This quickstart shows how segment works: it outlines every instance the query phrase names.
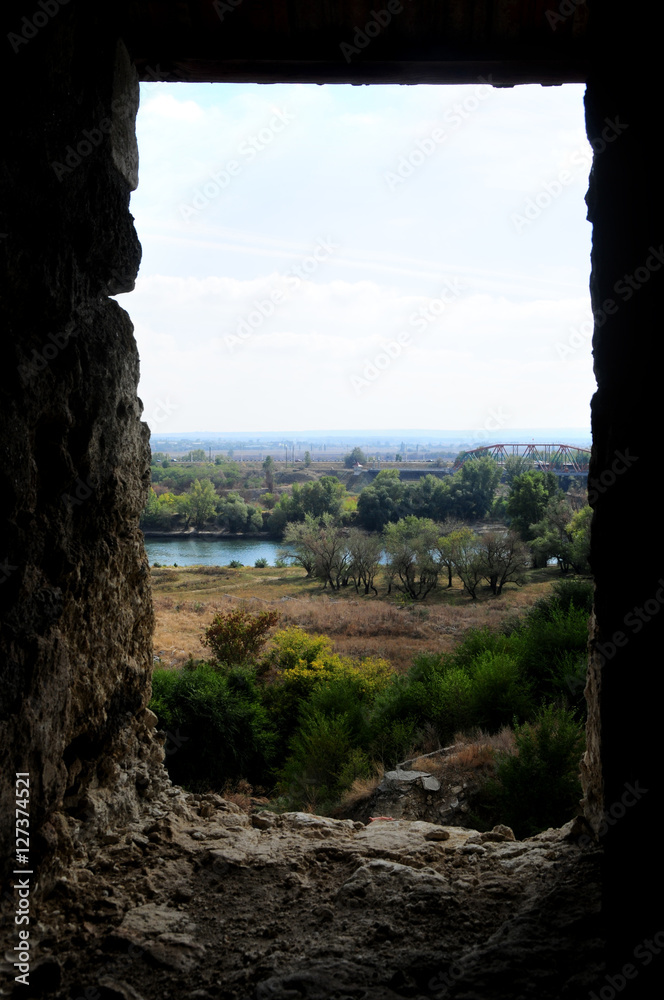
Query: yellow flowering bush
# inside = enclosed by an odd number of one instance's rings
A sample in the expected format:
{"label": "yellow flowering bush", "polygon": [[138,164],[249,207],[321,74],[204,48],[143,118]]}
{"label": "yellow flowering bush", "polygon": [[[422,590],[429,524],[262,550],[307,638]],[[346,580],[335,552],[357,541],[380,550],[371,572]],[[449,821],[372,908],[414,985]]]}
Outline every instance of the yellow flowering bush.
{"label": "yellow flowering bush", "polygon": [[332,652],[330,639],[323,635],[310,635],[296,625],[278,632],[273,636],[274,648],[271,655],[274,656],[276,650],[277,683],[288,686],[300,698],[307,698],[317,684],[346,679],[354,681],[361,696],[372,696],[386,686],[393,672],[389,662],[379,657],[368,657],[358,661]]}

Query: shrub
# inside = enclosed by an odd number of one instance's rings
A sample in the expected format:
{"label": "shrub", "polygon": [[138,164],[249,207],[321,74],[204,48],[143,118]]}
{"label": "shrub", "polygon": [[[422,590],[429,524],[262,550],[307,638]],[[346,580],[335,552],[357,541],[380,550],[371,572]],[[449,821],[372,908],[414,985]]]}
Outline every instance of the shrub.
{"label": "shrub", "polygon": [[518,838],[531,836],[545,829],[562,825],[575,814],[581,795],[578,766],[585,747],[584,728],[569,710],[551,705],[541,708],[533,722],[515,726],[515,753],[498,754],[495,783],[491,790],[499,819],[495,820],[511,826]]}
{"label": "shrub", "polygon": [[412,719],[397,720],[387,729],[380,729],[374,734],[370,744],[370,750],[372,757],[380,761],[386,769],[392,768],[414,754],[420,735],[416,720]]}
{"label": "shrub", "polygon": [[307,786],[316,786],[317,799],[334,797],[337,792],[339,775],[346,764],[352,749],[352,743],[349,723],[345,715],[327,715],[317,710],[307,713],[291,742],[291,752],[282,773],[282,779],[295,791],[305,791]]}
{"label": "shrub", "polygon": [[256,655],[267,640],[267,633],[280,620],[280,614],[273,610],[261,612],[255,615],[239,607],[227,613],[217,613],[200,642],[211,649],[217,661],[228,664],[239,664]]}
{"label": "shrub", "polygon": [[230,561],[228,565],[230,569],[231,568],[243,568],[244,564],[240,561],[235,559]]}
{"label": "shrub", "polygon": [[589,616],[592,611],[594,595],[594,586],[592,580],[578,579],[567,579],[558,581],[554,584],[553,591],[555,599],[565,608],[572,606],[577,609],[584,610]]}
{"label": "shrub", "polygon": [[332,653],[330,640],[324,635],[310,635],[300,628],[295,626],[277,632],[273,637],[273,647],[261,667],[261,671],[272,669],[274,682],[265,690],[265,701],[283,738],[287,741],[295,729],[299,716],[306,705],[313,704],[314,694],[322,711],[338,714],[343,703],[345,710],[351,700],[356,708],[363,701],[369,702],[389,683],[393,673],[389,663],[379,657],[371,657],[358,661]]}
{"label": "shrub", "polygon": [[255,568],[266,568],[269,564],[268,560],[264,557],[259,557],[261,558],[256,559],[254,564]]}
{"label": "shrub", "polygon": [[193,791],[215,790],[221,791],[228,780],[242,777],[258,783],[265,778],[273,757],[275,738],[266,713],[261,705],[252,674],[237,668],[222,675],[209,664],[200,664],[196,670],[181,671],[157,669],[153,675],[153,696],[149,707],[157,714],[160,727],[168,732],[166,744],[166,765],[172,780]]}
{"label": "shrub", "polygon": [[471,668],[472,686],[472,724],[492,733],[496,732],[502,727],[510,724],[515,717],[520,721],[526,719],[533,708],[529,687],[515,658],[504,652],[496,652],[487,649],[476,658]]}
{"label": "shrub", "polygon": [[541,605],[535,605],[528,613],[521,624],[512,631],[506,647],[519,663],[525,675],[533,684],[533,692],[539,699],[551,700],[568,688],[567,681],[571,672],[576,674],[578,661],[586,655],[588,639],[588,615],[586,609],[574,607],[571,603],[566,610],[557,602],[546,601]]}

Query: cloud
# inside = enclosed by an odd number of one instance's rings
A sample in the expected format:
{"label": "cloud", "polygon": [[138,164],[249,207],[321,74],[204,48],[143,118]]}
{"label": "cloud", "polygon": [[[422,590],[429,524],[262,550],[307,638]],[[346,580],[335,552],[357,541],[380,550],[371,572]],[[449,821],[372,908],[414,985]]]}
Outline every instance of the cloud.
{"label": "cloud", "polygon": [[[476,87],[216,86],[148,84],[138,122],[141,177],[131,205],[145,253],[135,292],[119,299],[134,320],[142,361],[141,391],[148,415],[159,411],[157,399],[169,392],[179,407],[159,424],[161,430],[263,429],[272,426],[386,427],[395,426],[482,427],[487,406],[509,408],[515,425],[584,425],[594,385],[589,338],[564,359],[557,348],[588,314],[589,229],[583,197],[589,163],[580,87],[490,90],[476,108],[468,102]],[[523,233],[516,233],[509,216],[576,153],[582,158],[571,185]],[[391,192],[383,177],[442,121],[448,129],[448,140]],[[373,381],[358,393],[351,380],[402,334],[411,336]],[[242,143],[270,126],[276,107],[293,118],[251,157],[239,153]],[[297,283],[294,275],[322,239],[338,245]],[[209,180],[234,157],[242,166],[215,194]],[[202,207],[186,221],[180,207],[190,203],[199,190]],[[453,128],[450,116],[459,103],[472,111]]]}

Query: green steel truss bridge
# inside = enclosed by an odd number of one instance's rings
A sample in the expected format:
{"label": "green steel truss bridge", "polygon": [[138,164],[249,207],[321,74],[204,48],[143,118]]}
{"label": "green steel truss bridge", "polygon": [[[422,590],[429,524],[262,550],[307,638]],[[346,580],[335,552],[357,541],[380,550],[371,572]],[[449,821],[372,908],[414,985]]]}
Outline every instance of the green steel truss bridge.
{"label": "green steel truss bridge", "polygon": [[507,443],[486,445],[463,453],[457,458],[452,471],[457,471],[468,459],[487,457],[493,458],[502,467],[508,457],[522,457],[532,464],[535,471],[552,472],[558,475],[583,475],[588,473],[591,451],[566,444]]}

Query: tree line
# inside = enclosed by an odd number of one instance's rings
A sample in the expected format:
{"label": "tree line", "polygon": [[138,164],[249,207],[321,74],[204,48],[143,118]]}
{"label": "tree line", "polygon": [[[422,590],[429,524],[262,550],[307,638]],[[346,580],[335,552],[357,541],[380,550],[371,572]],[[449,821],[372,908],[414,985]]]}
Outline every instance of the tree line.
{"label": "tree line", "polygon": [[[367,593],[375,591],[376,563],[385,567],[388,589],[393,582],[414,599],[419,599],[436,586],[441,573],[457,574],[473,597],[482,579],[499,593],[505,560],[512,579],[517,579],[525,559],[535,566],[544,566],[554,558],[563,573],[588,571],[590,509],[582,489],[561,489],[561,480],[554,473],[538,471],[520,457],[511,457],[502,468],[490,457],[468,460],[457,473],[441,478],[430,474],[413,483],[401,481],[398,470],[384,470],[355,497],[332,475],[292,486],[290,493],[275,494],[274,461],[268,457],[263,463],[263,476],[254,478],[268,490],[253,504],[227,486],[235,478],[235,463],[223,463],[224,468],[205,466],[214,473],[203,478],[191,469],[157,469],[165,475],[153,486],[141,520],[144,527],[165,530],[177,523],[179,527],[214,528],[234,533],[266,532],[289,545],[309,576],[315,575],[334,589],[351,584]],[[476,534],[467,527],[469,522],[477,523],[488,517],[505,523],[507,531]],[[447,551],[454,544],[454,558]],[[174,489],[166,489],[166,477]]]}

